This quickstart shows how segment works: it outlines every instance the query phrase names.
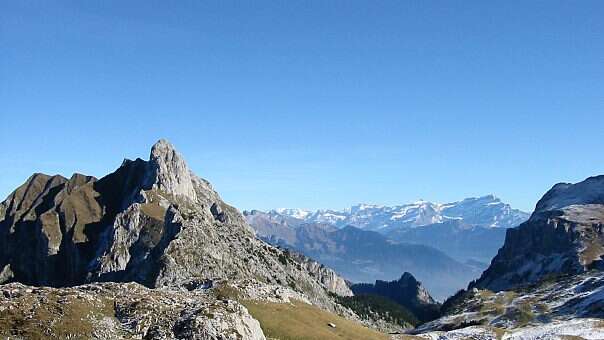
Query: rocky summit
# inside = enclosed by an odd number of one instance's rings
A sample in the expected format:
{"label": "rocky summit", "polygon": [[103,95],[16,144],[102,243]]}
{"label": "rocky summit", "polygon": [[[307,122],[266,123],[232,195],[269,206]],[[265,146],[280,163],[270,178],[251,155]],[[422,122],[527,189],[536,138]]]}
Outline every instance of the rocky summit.
{"label": "rocky summit", "polygon": [[[161,140],[152,147],[149,160],[125,160],[117,170],[100,179],[79,174],[67,178],[57,175],[34,174],[0,204],[0,283],[7,284],[4,289],[3,313],[11,313],[11,318],[2,320],[0,335],[26,334],[23,323],[14,308],[25,301],[35,309],[27,313],[42,313],[54,325],[53,312],[35,308],[50,308],[43,300],[75,307],[70,301],[98,301],[98,318],[86,319],[92,329],[87,336],[101,334],[97,322],[121,323],[120,330],[127,323],[124,337],[136,335],[147,338],[172,338],[183,332],[194,332],[201,328],[209,330],[195,338],[264,338],[256,323],[249,320],[245,308],[237,304],[216,306],[215,295],[184,292],[228,288],[240,292],[251,286],[258,286],[257,291],[266,291],[262,298],[283,296],[285,291],[325,310],[355,317],[333,301],[331,294],[352,295],[344,280],[330,269],[300,255],[293,255],[259,240],[239,212],[224,202],[208,182],[192,173],[183,158],[168,141]],[[168,327],[158,328],[138,326],[133,330],[130,325],[162,323],[164,316]],[[131,307],[117,308],[125,299],[132,302]],[[244,316],[237,321],[226,314],[231,313]],[[249,299],[259,298],[257,294],[246,294]],[[149,305],[144,310],[135,301]],[[44,286],[57,288],[31,288],[27,286]],[[219,323],[209,315],[222,318]],[[232,334],[221,337],[214,334]]]}

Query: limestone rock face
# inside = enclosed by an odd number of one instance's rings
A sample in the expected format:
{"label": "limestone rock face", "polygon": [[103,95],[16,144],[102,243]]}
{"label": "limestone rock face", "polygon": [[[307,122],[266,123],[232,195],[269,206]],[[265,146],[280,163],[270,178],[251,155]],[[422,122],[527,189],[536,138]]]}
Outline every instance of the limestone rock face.
{"label": "limestone rock face", "polygon": [[196,192],[193,183],[192,175],[183,158],[168,141],[162,139],[152,146],[149,163],[151,172],[150,177],[153,189],[159,190],[165,193],[177,196],[186,197],[196,202]]}
{"label": "limestone rock face", "polygon": [[496,291],[506,290],[519,286],[538,282],[547,277],[584,272],[591,269],[604,269],[604,176],[596,176],[576,184],[558,184],[548,191],[538,203],[530,219],[516,228],[507,230],[505,243],[493,260],[490,266],[476,282],[471,283],[470,288],[484,288]]}
{"label": "limestone rock face", "polygon": [[309,272],[317,280],[330,292],[342,296],[354,296],[346,281],[333,270],[300,254],[292,254],[293,257],[301,264],[305,271]]}

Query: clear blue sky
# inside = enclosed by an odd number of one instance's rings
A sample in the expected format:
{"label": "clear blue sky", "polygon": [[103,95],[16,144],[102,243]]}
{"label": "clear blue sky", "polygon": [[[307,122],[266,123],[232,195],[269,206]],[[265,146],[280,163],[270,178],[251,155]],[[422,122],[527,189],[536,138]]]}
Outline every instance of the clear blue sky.
{"label": "clear blue sky", "polygon": [[159,138],[171,139],[197,174],[210,180],[226,200],[241,209],[282,207],[341,208],[359,202],[391,204],[417,200],[450,201],[491,192],[521,209],[532,210],[537,199],[557,181],[577,181],[604,172],[604,1],[416,1],[127,1],[1,1],[0,11],[0,196],[6,196],[33,172],[69,174],[77,172],[101,176],[118,167],[123,158],[147,158],[150,146]]}

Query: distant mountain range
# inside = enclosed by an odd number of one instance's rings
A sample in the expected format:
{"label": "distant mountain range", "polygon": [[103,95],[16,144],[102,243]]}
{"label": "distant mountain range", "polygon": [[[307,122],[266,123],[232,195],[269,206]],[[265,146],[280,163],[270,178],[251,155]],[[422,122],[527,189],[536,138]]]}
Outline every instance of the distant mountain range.
{"label": "distant mountain range", "polygon": [[243,213],[247,221],[256,230],[257,236],[270,243],[298,251],[333,268],[351,282],[373,282],[377,279],[384,280],[398,279],[404,271],[410,272],[426,285],[431,294],[439,299],[443,299],[466,286],[467,282],[478,277],[481,271],[486,265],[479,266],[459,262],[437,249],[426,245],[403,243],[391,240],[379,233],[350,226],[338,228],[328,224],[314,223],[306,223],[296,224],[298,220],[288,216],[255,211]]}
{"label": "distant mountain range", "polygon": [[[342,210],[319,210],[313,211],[301,209],[275,209],[265,213],[258,211],[247,212],[248,221],[263,237],[291,242],[296,228],[304,224],[327,225],[337,228],[352,226],[368,231],[375,231],[395,241],[427,245],[438,249],[462,262],[471,261],[475,263],[480,262],[485,267],[503,243],[506,229],[520,224],[528,219],[529,214],[513,208],[493,195],[487,195],[476,198],[467,198],[463,200],[446,204],[436,203],[421,200],[413,203],[393,206],[384,206],[361,204]],[[264,215],[262,219],[254,218],[260,214]]]}
{"label": "distant mountain range", "polygon": [[468,198],[455,202],[443,204],[421,200],[408,204],[392,206],[386,206],[363,204],[359,204],[343,210],[334,210],[324,209],[313,211],[301,209],[274,209],[271,213],[290,217],[308,223],[325,223],[340,227],[351,225],[366,230],[378,231],[386,235],[393,230],[406,229],[451,221],[459,221],[466,227],[505,228],[514,227],[528,219],[529,214],[512,207],[493,195],[487,195],[476,198]]}

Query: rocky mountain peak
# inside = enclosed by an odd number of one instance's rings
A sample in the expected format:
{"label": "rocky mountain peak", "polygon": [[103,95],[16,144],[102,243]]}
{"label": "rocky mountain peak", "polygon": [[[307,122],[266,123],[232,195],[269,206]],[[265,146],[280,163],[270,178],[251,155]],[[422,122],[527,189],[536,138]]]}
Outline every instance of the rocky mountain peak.
{"label": "rocky mountain peak", "polygon": [[409,291],[413,292],[413,298],[416,304],[434,304],[435,302],[423,285],[409,272],[405,272],[400,278],[397,282],[398,286],[401,290]]}
{"label": "rocky mountain peak", "polygon": [[195,201],[197,197],[193,181],[193,176],[181,154],[177,151],[171,143],[164,139],[161,139],[152,146],[149,160],[150,172],[150,180],[153,188],[171,195],[185,197]]}
{"label": "rocky mountain peak", "polygon": [[404,272],[400,279],[399,278],[399,282],[404,283],[409,283],[413,285],[417,284],[418,282],[412,274],[408,272]]}

